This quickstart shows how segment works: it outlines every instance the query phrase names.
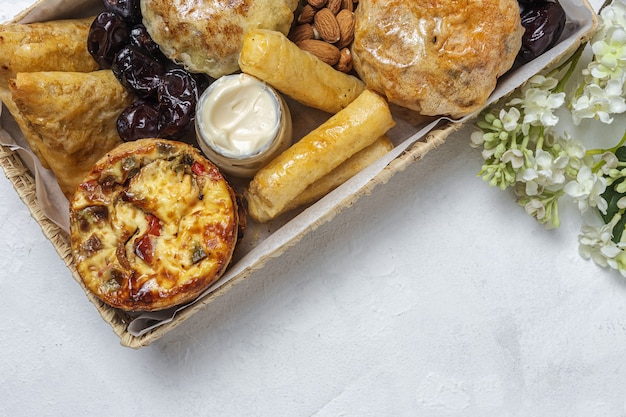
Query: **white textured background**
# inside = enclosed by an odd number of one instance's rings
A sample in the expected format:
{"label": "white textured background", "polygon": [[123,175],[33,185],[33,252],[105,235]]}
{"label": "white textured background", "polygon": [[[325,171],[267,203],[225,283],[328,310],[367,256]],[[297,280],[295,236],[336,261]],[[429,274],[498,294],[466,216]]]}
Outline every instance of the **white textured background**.
{"label": "white textured background", "polygon": [[[123,416],[523,416],[626,417],[626,279],[578,257],[576,239],[580,224],[576,211],[564,208],[560,230],[547,232],[515,205],[512,195],[488,187],[475,175],[481,164],[480,154],[468,146],[469,129],[453,135],[446,144],[396,176],[260,271],[150,347],[135,351],[120,346],[115,335],[90,304],[4,176],[0,176],[0,416],[118,415]],[[30,2],[0,0],[0,20],[11,16]],[[620,138],[626,122],[613,132]]]}

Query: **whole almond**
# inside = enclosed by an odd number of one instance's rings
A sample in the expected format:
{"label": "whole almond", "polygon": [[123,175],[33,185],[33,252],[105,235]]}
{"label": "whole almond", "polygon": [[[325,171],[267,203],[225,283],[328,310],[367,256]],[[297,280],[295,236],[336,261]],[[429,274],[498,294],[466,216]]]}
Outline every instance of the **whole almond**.
{"label": "whole almond", "polygon": [[307,0],[308,4],[317,9],[319,9],[325,6],[328,0]]}
{"label": "whole almond", "polygon": [[305,4],[307,5],[304,5],[299,14],[297,19],[297,23],[299,24],[306,23],[310,23],[313,21],[314,17],[316,14],[318,9],[315,8],[309,4]]}
{"label": "whole almond", "polygon": [[294,26],[289,32],[288,37],[292,42],[297,43],[303,40],[310,39],[314,39],[314,30],[312,25],[308,23],[304,23],[299,25]]}
{"label": "whole almond", "polygon": [[298,42],[297,45],[303,50],[312,54],[322,61],[332,66],[336,64],[339,60],[341,53],[339,49],[335,46],[329,43],[322,40],[310,39]]}
{"label": "whole almond", "polygon": [[327,0],[327,2],[326,6],[332,13],[336,15],[341,9],[342,3],[343,0]]}
{"label": "whole almond", "polygon": [[323,8],[317,12],[314,17],[314,25],[317,30],[319,34],[321,39],[325,41],[330,43],[334,43],[340,40],[341,34],[339,25],[337,20],[334,14],[327,8]]}
{"label": "whole almond", "polygon": [[352,0],[342,0],[341,10],[346,10],[353,11],[354,9],[354,4]]}
{"label": "whole almond", "polygon": [[336,19],[339,27],[340,33],[340,38],[335,45],[340,49],[347,47],[354,39],[355,24],[355,20],[354,13],[346,9],[343,9],[337,14]]}
{"label": "whole almond", "polygon": [[340,52],[340,57],[336,65],[334,65],[335,69],[345,73],[349,73],[353,67],[353,62],[350,50],[347,48],[343,48]]}

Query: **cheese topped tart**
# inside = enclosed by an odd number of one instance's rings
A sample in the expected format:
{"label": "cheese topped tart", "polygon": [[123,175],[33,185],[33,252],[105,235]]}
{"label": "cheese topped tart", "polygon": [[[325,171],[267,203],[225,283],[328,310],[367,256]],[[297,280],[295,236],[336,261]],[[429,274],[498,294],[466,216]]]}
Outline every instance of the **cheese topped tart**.
{"label": "cheese topped tart", "polygon": [[194,299],[221,276],[230,262],[245,217],[236,194],[217,168],[190,145],[180,142],[158,139],[142,139],[119,145],[98,161],[79,185],[71,201],[70,212],[70,234],[73,259],[84,284],[103,302],[126,311],[155,311],[175,306]]}

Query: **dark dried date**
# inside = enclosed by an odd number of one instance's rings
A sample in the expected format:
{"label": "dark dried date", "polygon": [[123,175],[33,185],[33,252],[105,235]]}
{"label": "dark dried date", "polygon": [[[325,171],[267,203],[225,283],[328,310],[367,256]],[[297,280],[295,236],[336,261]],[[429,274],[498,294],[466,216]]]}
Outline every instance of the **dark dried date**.
{"label": "dark dried date", "polygon": [[117,119],[117,129],[121,139],[126,142],[144,138],[154,138],[159,137],[159,118],[158,104],[143,100],[137,100],[123,110]]}
{"label": "dark dried date", "polygon": [[159,130],[167,137],[172,137],[184,129],[191,124],[195,117],[195,110],[199,94],[196,81],[190,73],[180,68],[176,68],[169,71],[163,76],[162,81],[158,88],[158,97],[160,117],[160,126]]}
{"label": "dark dried date", "polygon": [[564,10],[558,2],[542,1],[529,1],[525,2],[526,6],[521,14],[521,21],[525,31],[522,40],[522,46],[518,54],[516,64],[519,65],[529,62],[542,54],[554,46],[563,32],[566,22],[566,15]]}
{"label": "dark dried date", "polygon": [[87,45],[87,49],[97,63],[104,69],[110,68],[115,57],[120,50],[129,42],[130,34],[127,24],[123,19],[114,13],[106,11],[98,14],[92,23],[88,34]]}
{"label": "dark dried date", "polygon": [[117,26],[126,28],[125,36],[115,43],[115,53],[107,52],[107,67],[111,69],[122,85],[129,89],[138,99],[125,109],[117,118],[117,129],[122,140],[127,141],[150,137],[156,137],[172,139],[179,139],[192,132],[198,95],[209,85],[211,79],[203,74],[192,74],[166,58],[141,22],[140,0],[102,0],[106,10],[107,19],[116,23],[106,26],[102,24],[101,38],[108,39],[114,36]]}
{"label": "dark dried date", "polygon": [[160,60],[164,58],[161,53],[160,49],[157,43],[153,41],[147,30],[143,24],[136,24],[130,31],[129,41],[130,45],[131,45],[144,50],[153,56],[155,59]]}
{"label": "dark dried date", "polygon": [[114,13],[122,18],[127,22],[131,24],[137,23],[141,21],[141,17],[140,0],[102,0],[105,10]]}
{"label": "dark dried date", "polygon": [[121,49],[115,58],[111,66],[113,72],[120,82],[138,96],[142,98],[156,97],[158,87],[161,83],[161,78],[165,73],[165,69],[164,65],[157,61],[149,54],[138,48],[128,45]]}

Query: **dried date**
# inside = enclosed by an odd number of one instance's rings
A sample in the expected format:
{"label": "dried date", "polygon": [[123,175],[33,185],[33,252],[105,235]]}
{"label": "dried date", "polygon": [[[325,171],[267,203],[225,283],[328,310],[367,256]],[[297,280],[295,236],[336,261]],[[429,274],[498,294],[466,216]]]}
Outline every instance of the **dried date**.
{"label": "dried date", "polygon": [[143,100],[136,100],[123,110],[117,119],[117,130],[120,137],[124,142],[145,138],[154,138],[159,137],[159,114],[158,105],[152,102]]}
{"label": "dried date", "polygon": [[191,124],[195,117],[195,110],[199,94],[195,78],[188,72],[180,68],[176,68],[169,71],[163,76],[162,81],[158,88],[158,98],[160,118],[160,124],[159,129],[161,133],[167,137],[174,137]]}
{"label": "dried date", "polygon": [[114,13],[106,11],[98,14],[92,23],[88,34],[87,45],[87,49],[96,62],[104,69],[110,68],[115,57],[120,50],[129,43],[130,35],[129,28],[124,20]]}
{"label": "dried date", "polygon": [[141,21],[141,17],[140,0],[102,0],[105,10],[114,13],[122,18],[129,23],[133,24]]}
{"label": "dried date", "polygon": [[521,15],[522,26],[526,29],[522,39],[522,46],[518,54],[516,64],[519,65],[529,62],[542,54],[554,46],[559,39],[565,27],[566,21],[566,15],[562,6],[557,2],[544,1],[536,2],[528,1]]}
{"label": "dried date", "polygon": [[165,73],[165,66],[156,60],[149,54],[138,48],[128,45],[121,49],[114,59],[111,68],[113,72],[120,82],[138,96],[142,98],[156,97],[157,90],[162,81],[161,78]]}

